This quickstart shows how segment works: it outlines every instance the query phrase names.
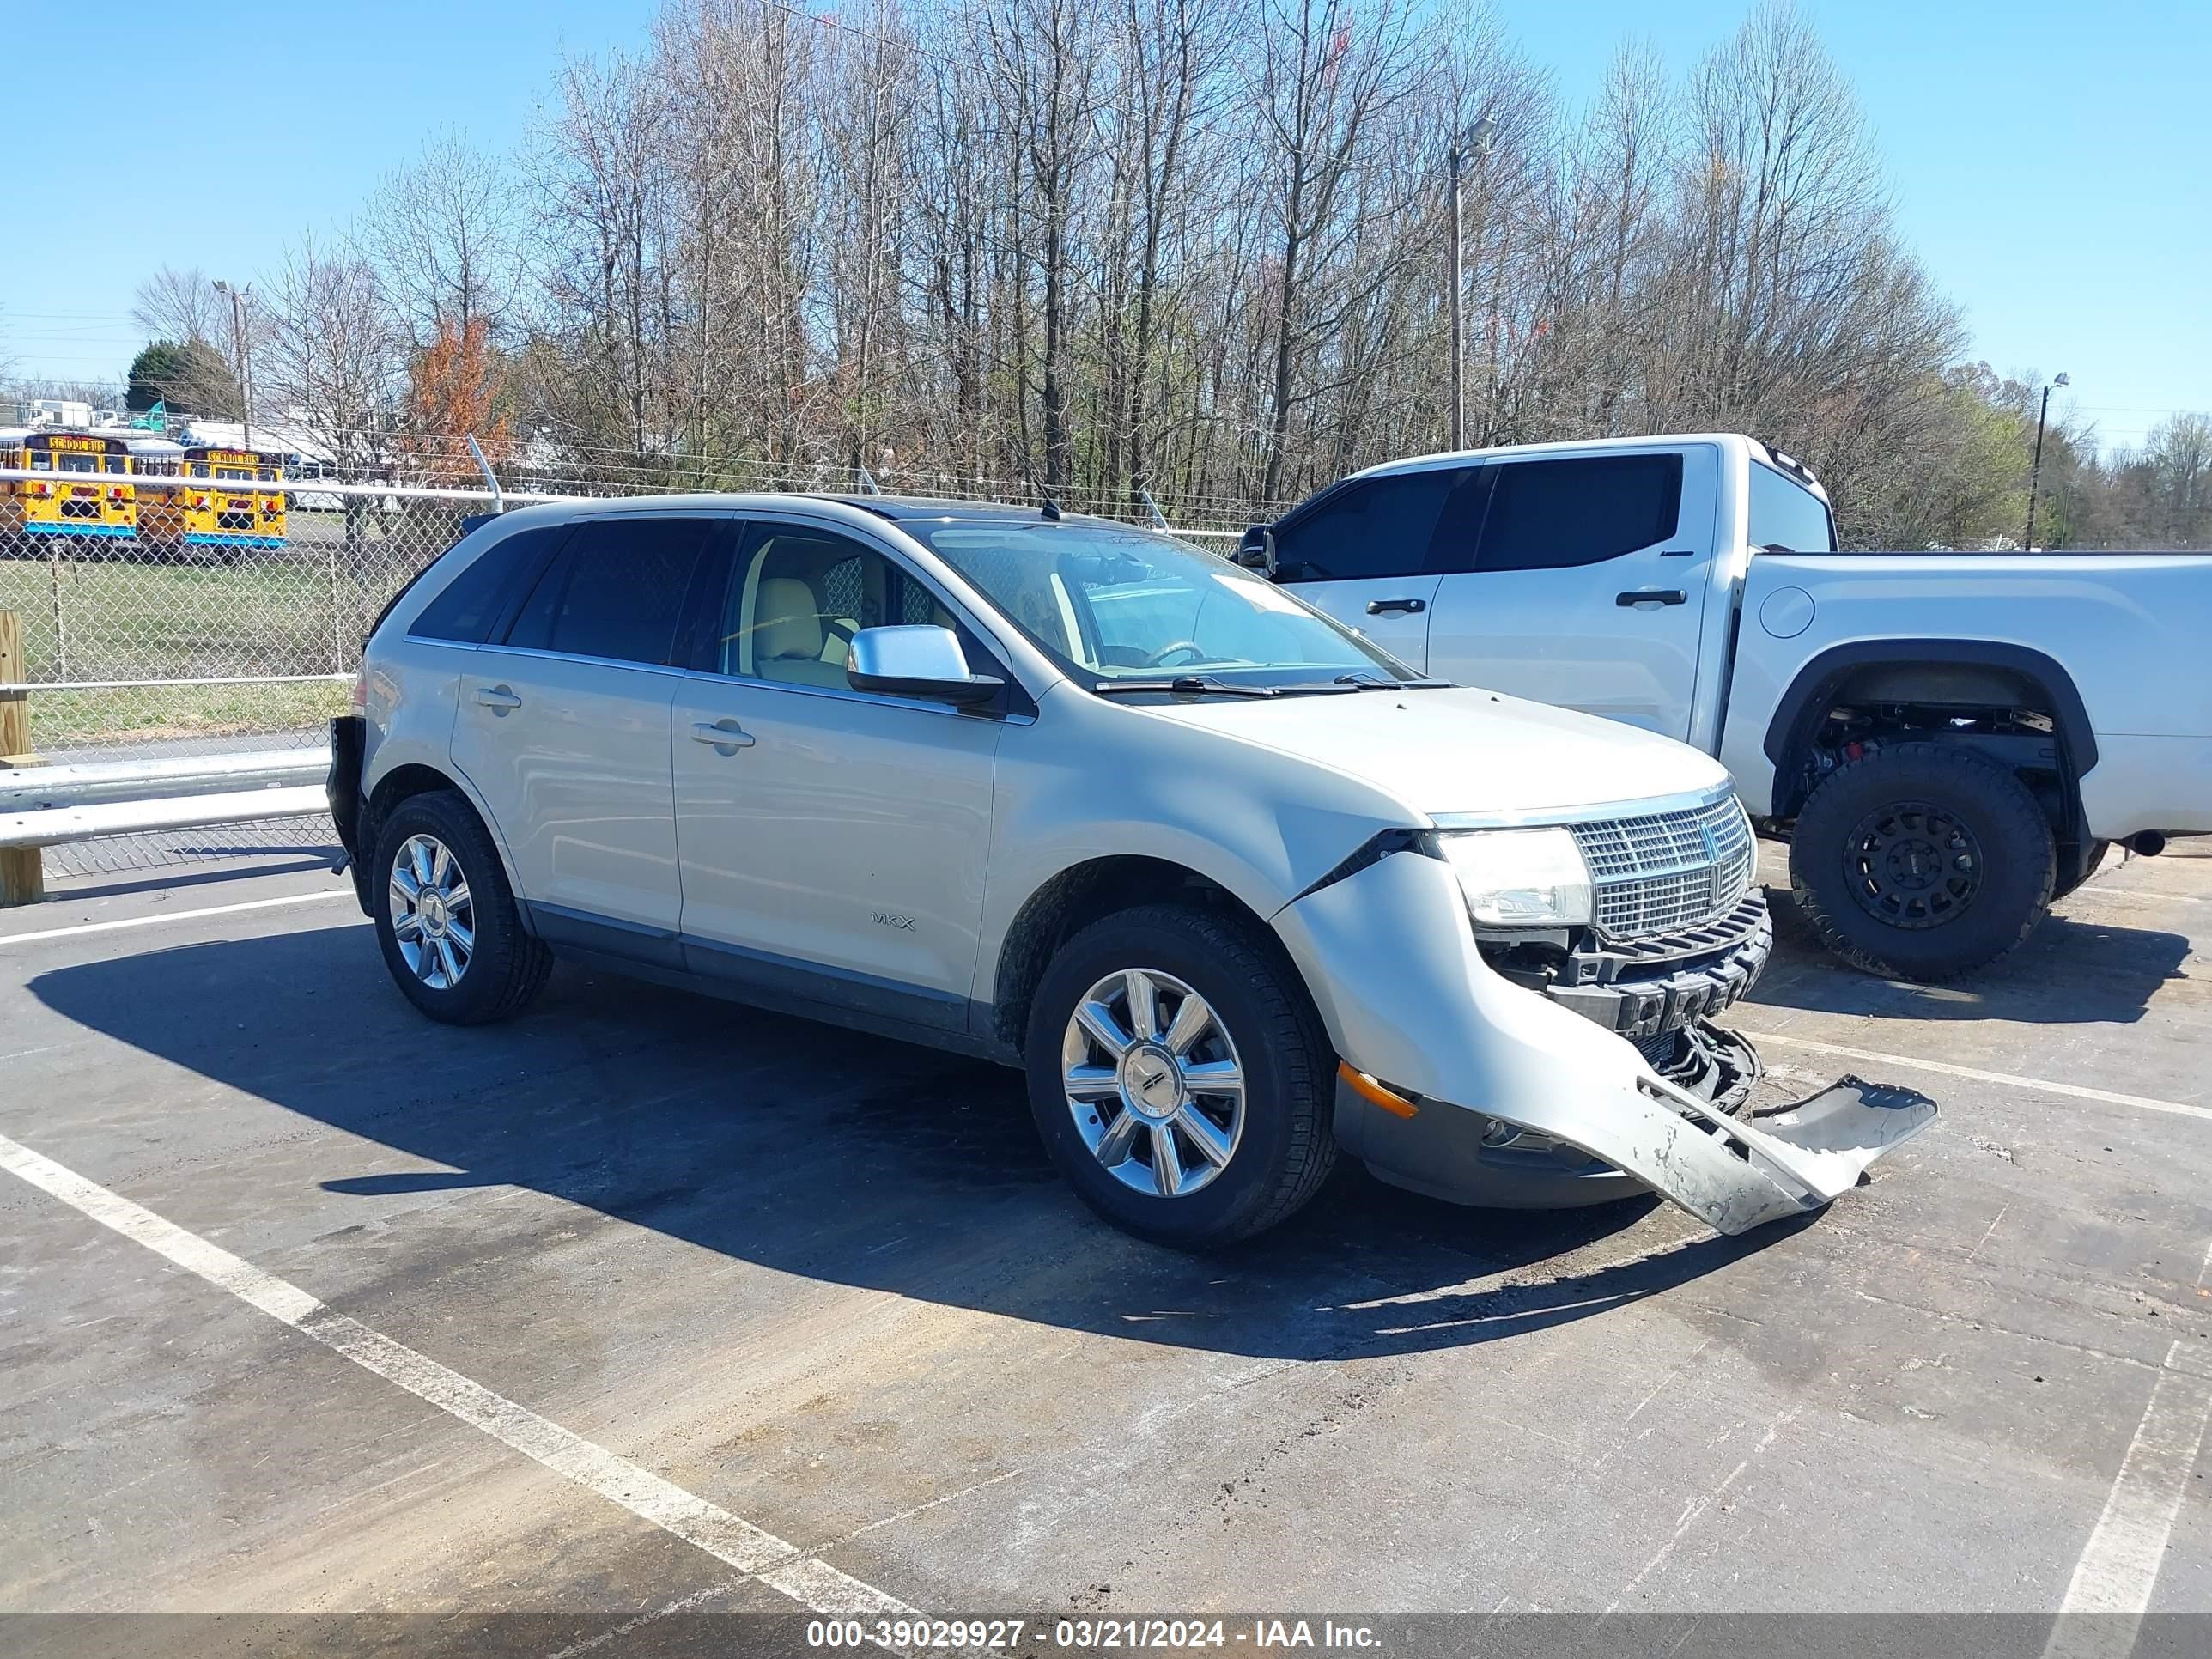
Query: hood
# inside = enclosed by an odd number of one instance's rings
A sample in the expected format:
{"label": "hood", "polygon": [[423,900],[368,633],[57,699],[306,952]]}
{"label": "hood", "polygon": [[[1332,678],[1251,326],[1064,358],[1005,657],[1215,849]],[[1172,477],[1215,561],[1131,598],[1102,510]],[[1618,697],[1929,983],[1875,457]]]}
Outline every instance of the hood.
{"label": "hood", "polygon": [[1540,817],[1547,811],[1636,801],[1701,792],[1729,782],[1719,763],[1685,744],[1613,721],[1476,689],[1453,688],[1282,696],[1275,699],[1213,698],[1143,707],[1142,714],[1234,736],[1362,778],[1425,814],[1514,814]]}

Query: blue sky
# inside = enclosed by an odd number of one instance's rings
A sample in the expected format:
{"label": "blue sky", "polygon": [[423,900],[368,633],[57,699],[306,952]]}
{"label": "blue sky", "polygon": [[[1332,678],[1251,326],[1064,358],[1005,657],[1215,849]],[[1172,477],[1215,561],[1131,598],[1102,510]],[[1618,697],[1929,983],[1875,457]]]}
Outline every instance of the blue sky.
{"label": "blue sky", "polygon": [[[0,237],[0,354],[27,374],[116,377],[141,341],[127,316],[137,282],[164,262],[248,280],[303,226],[341,227],[386,167],[412,155],[430,128],[453,122],[491,147],[523,143],[562,53],[643,41],[653,0],[397,0],[325,6],[240,0],[221,8],[125,0],[118,5],[14,9],[3,87],[21,167],[15,189],[52,191],[34,238],[17,215]],[[2212,89],[2212,4],[2112,0],[2094,7],[2052,0],[1811,0],[1806,8],[1858,91],[1885,155],[1905,237],[1966,313],[1974,351],[2002,371],[2070,372],[2075,409],[2110,443],[2135,442],[2166,410],[2212,409],[2212,155],[2204,110]],[[1735,27],[1741,9],[1673,0],[1498,0],[1507,28],[1571,99],[1592,88],[1614,43],[1640,34],[1678,71]],[[149,194],[141,145],[213,187],[207,203]]]}

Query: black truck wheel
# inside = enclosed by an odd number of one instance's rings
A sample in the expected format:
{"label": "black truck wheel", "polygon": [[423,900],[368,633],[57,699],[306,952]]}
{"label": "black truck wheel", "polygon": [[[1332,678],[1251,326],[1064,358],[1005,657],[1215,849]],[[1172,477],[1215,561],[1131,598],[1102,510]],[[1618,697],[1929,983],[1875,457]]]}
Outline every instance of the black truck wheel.
{"label": "black truck wheel", "polygon": [[1850,963],[1877,975],[1931,982],[1949,980],[1985,965],[2016,946],[2043,917],[2052,897],[2057,867],[2053,832],[2034,798],[2014,774],[1988,757],[1963,747],[1919,742],[1887,747],[1836,769],[1815,789],[1796,820],[1790,868],[1796,902],[1830,949]]}

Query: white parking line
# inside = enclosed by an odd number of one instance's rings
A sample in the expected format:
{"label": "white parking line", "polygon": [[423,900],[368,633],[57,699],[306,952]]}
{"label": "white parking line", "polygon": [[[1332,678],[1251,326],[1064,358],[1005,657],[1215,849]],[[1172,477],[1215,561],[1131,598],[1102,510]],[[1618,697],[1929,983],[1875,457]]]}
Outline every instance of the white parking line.
{"label": "white parking line", "polygon": [[1801,1037],[1739,1028],[1742,1035],[1758,1043],[1773,1043],[1871,1064],[1891,1066],[2091,1101],[2212,1121],[2211,1108],[1960,1066],[1909,1056],[1871,1051]]}
{"label": "white parking line", "polygon": [[350,887],[343,889],[241,902],[234,904],[162,913],[15,934],[0,934],[0,947],[155,925],[162,923],[345,898],[356,897]]}
{"label": "white parking line", "polygon": [[[2212,1382],[2172,1368],[2184,1344],[2173,1342],[2099,1520],[2077,1562],[2045,1651],[2046,1659],[2118,1658],[2133,1651],[2139,1621],[2147,1610],[2212,1410]],[[2072,1614],[2124,1615],[2119,1618],[2069,1620]]]}
{"label": "white parking line", "polygon": [[915,1617],[914,1608],[804,1553],[794,1546],[330,1308],[308,1293],[8,1138],[0,1135],[0,1168],[327,1346],[368,1370],[748,1576],[823,1614]]}

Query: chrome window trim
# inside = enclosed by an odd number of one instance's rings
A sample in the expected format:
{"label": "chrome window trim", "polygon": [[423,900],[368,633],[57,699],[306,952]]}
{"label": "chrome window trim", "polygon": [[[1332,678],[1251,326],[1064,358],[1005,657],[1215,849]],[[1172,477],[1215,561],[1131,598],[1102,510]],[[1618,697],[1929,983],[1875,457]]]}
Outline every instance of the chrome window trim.
{"label": "chrome window trim", "polygon": [[[561,652],[538,647],[520,647],[503,643],[470,645],[423,637],[419,642],[527,659],[574,663],[681,678],[688,672],[675,665]],[[411,641],[416,636],[407,635]]]}
{"label": "chrome window trim", "polygon": [[1429,815],[1432,826],[1441,831],[1509,828],[1563,827],[1615,818],[1655,817],[1672,812],[1700,811],[1729,799],[1735,793],[1733,783],[1724,782],[1705,790],[1680,794],[1546,810],[1515,811],[1490,813],[1440,813]]}
{"label": "chrome window trim", "polygon": [[1022,712],[1000,715],[962,709],[937,699],[898,697],[851,689],[768,679],[757,676],[721,673],[714,671],[689,670],[680,672],[684,678],[702,684],[739,687],[843,702],[927,712],[957,719],[990,720],[1005,725],[1031,725],[1036,716]]}

